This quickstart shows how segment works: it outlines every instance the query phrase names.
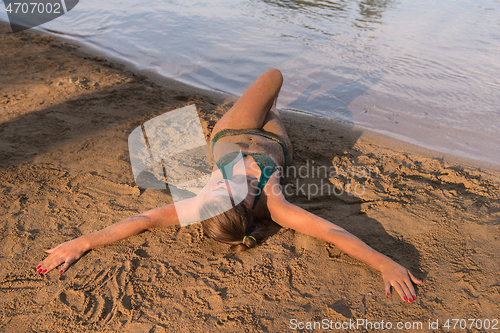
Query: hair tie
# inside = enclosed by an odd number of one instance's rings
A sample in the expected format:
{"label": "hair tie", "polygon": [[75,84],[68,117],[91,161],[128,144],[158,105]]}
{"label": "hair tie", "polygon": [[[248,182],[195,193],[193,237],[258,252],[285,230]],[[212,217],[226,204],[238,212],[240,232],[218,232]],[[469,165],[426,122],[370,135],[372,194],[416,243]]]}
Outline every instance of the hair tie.
{"label": "hair tie", "polygon": [[245,235],[243,239],[242,243],[245,244],[245,241],[247,237],[250,238],[251,238],[256,242],[257,242],[255,238],[252,236],[247,236]]}

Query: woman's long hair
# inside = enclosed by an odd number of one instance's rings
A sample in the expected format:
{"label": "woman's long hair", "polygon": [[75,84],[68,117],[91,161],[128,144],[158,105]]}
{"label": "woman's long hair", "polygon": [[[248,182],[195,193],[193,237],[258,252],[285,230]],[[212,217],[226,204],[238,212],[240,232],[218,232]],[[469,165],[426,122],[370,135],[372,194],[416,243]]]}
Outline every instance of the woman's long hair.
{"label": "woman's long hair", "polygon": [[254,247],[265,239],[266,235],[266,226],[259,222],[256,218],[252,210],[244,200],[230,209],[221,213],[221,205],[220,200],[227,200],[227,198],[217,197],[206,202],[201,208],[203,216],[213,216],[201,222],[206,235],[215,240],[224,243],[232,245],[231,249],[236,252],[242,252]]}

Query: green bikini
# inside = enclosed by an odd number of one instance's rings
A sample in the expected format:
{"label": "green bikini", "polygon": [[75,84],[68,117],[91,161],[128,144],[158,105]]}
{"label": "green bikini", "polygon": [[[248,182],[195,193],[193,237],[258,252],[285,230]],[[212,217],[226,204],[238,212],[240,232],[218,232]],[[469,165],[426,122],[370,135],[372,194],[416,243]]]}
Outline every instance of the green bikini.
{"label": "green bikini", "polygon": [[[238,159],[239,152],[228,153],[215,162],[217,166],[222,173],[224,179],[230,179],[232,175],[232,170],[234,166],[243,156],[247,155],[252,156],[259,167],[261,171],[261,176],[258,185],[259,190],[254,200],[253,208],[255,208],[264,187],[271,176],[277,168],[276,163],[268,156],[258,153],[251,153],[242,151],[242,155]],[[224,129],[215,134],[211,143],[211,148],[213,153],[215,143],[220,139],[224,137],[245,134],[258,135],[269,139],[279,143],[281,145],[285,159],[285,169],[289,163],[289,154],[285,143],[282,138],[273,133],[264,131],[257,129]]]}

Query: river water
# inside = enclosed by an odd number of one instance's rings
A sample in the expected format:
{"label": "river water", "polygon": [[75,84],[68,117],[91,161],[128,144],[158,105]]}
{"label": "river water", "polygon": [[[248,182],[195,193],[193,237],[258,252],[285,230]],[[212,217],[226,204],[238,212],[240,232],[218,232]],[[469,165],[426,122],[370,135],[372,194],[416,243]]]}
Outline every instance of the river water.
{"label": "river water", "polygon": [[[395,1],[389,0],[340,1],[320,0],[195,0],[149,1],[85,0],[65,15],[40,27],[64,33],[69,37],[162,75],[202,88],[240,95],[259,74],[272,67],[280,68],[285,78],[278,107],[311,112],[353,124],[405,141],[442,152],[500,165],[500,109],[498,101],[500,94],[500,0],[488,0]],[[8,21],[3,4],[0,10],[0,19]]]}

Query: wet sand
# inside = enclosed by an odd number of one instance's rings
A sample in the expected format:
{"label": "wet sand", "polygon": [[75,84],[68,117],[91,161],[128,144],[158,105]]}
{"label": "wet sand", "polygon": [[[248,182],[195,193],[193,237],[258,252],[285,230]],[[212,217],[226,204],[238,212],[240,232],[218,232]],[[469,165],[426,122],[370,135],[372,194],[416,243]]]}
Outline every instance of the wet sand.
{"label": "wet sand", "polygon": [[[257,249],[240,254],[231,253],[228,247],[204,237],[200,224],[150,231],[87,253],[60,276],[56,269],[45,275],[36,274],[35,266],[46,256],[43,250],[78,236],[101,229],[125,217],[171,202],[170,194],[157,190],[140,191],[134,181],[129,160],[127,139],[130,132],[144,122],[170,110],[196,103],[207,138],[216,122],[230,106],[234,99],[142,73],[105,57],[90,53],[67,41],[33,32],[12,33],[4,23],[0,24],[0,229],[0,332],[289,332],[299,323],[327,320],[329,324],[368,321],[375,323],[415,323],[417,331],[430,331],[428,322],[439,322],[438,332],[451,331],[443,326],[447,319],[500,319],[499,255],[500,251],[500,173],[397,142],[332,120],[295,113],[281,112],[294,147],[293,169],[303,173],[285,177],[281,183],[289,189],[289,201],[347,229],[379,251],[411,270],[423,283],[418,286],[415,303],[403,302],[395,293],[386,297],[381,275],[369,266],[337,250],[334,246],[271,223],[269,238]],[[370,327],[361,325],[359,331]]]}

